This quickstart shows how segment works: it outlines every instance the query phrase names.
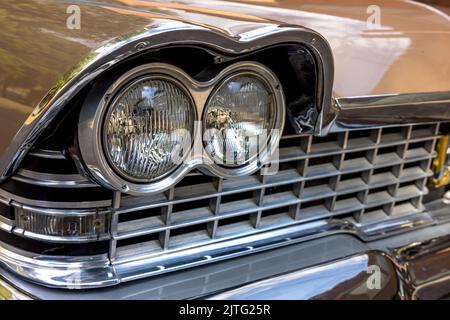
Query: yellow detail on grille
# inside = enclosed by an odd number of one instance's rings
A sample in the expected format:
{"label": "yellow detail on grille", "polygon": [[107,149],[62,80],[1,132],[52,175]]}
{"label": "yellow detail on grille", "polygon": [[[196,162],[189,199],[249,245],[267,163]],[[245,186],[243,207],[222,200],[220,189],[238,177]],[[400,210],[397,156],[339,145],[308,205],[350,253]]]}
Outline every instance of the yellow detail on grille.
{"label": "yellow detail on grille", "polygon": [[437,147],[437,157],[433,161],[432,165],[432,169],[434,173],[434,177],[430,181],[430,185],[435,188],[438,188],[450,184],[450,168],[449,164],[447,160],[447,152],[449,144],[449,134],[444,136],[439,139]]}

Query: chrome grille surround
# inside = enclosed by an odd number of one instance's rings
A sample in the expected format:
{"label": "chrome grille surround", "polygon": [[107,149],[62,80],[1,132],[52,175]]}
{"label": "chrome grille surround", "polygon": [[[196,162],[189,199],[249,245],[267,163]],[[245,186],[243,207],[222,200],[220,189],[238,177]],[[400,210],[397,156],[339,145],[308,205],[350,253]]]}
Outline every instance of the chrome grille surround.
{"label": "chrome grille surround", "polygon": [[[211,178],[211,181],[193,185],[177,186],[155,197],[136,198],[129,196],[123,196],[119,207],[114,214],[117,218],[117,227],[113,232],[113,241],[118,241],[117,250],[111,254],[118,261],[142,254],[146,256],[164,254],[168,251],[185,249],[227,239],[235,238],[315,220],[336,217],[346,218],[357,225],[361,225],[423,211],[421,197],[428,192],[426,185],[427,178],[431,175],[430,164],[433,157],[436,139],[440,137],[437,125],[431,125],[424,129],[413,130],[414,126],[402,126],[398,132],[383,134],[383,129],[338,133],[328,137],[326,142],[312,136],[284,136],[280,151],[279,171],[274,175],[254,175],[234,180]],[[120,240],[155,234],[154,240],[139,242],[135,245],[121,246]],[[148,217],[121,222],[122,215],[148,210]],[[195,174],[190,176],[195,180]]]}
{"label": "chrome grille surround", "polygon": [[[251,253],[339,232],[353,233],[365,241],[436,223],[435,217],[423,206],[422,197],[428,193],[426,182],[432,174],[430,168],[436,142],[441,137],[438,123],[431,123],[338,132],[323,138],[306,135],[283,135],[280,145],[279,171],[274,175],[254,175],[228,180],[192,172],[177,185],[164,193],[143,197],[116,194],[109,199],[98,201],[56,202],[37,202],[43,206],[31,205],[35,202],[0,188],[0,200],[4,203],[38,212],[60,211],[73,214],[99,211],[111,214],[110,250],[101,255],[75,258],[39,255],[40,268],[62,270],[49,280],[33,273],[23,275],[47,286],[67,287],[67,269],[78,276],[80,289],[109,285]],[[70,191],[77,188],[89,192],[97,187],[81,176],[44,174],[22,168],[11,180]],[[4,246],[0,255],[0,262],[10,268],[26,263],[29,269],[35,256],[31,253],[17,255],[10,246]],[[26,237],[28,232],[14,226],[14,221],[2,218],[0,224],[2,230]],[[37,150],[31,156],[45,158],[50,153]],[[64,241],[89,242],[93,239],[69,239]],[[41,240],[61,242],[58,238],[41,237]],[[28,236],[38,240],[40,236],[32,233]]]}

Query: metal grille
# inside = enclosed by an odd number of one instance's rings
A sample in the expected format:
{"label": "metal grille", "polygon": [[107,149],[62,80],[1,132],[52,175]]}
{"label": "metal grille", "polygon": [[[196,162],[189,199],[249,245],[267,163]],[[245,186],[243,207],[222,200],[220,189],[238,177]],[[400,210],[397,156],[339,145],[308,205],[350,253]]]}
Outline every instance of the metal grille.
{"label": "metal grille", "polygon": [[263,175],[259,173],[234,180],[225,180],[193,172],[171,189],[164,193],[147,197],[123,196],[112,202],[116,204],[112,225],[111,259],[123,262],[136,259],[142,255],[146,257],[161,256],[169,252],[195,247],[229,239],[240,238],[257,233],[300,224],[314,220],[330,218],[346,219],[357,225],[368,225],[390,219],[419,213],[423,211],[422,198],[428,191],[426,187],[427,178],[432,174],[430,168],[436,141],[439,137],[439,124],[426,124],[343,132],[332,134],[324,138],[296,135],[284,136],[280,142],[279,169],[275,175]]}
{"label": "metal grille", "polygon": [[[40,245],[38,255],[51,251],[65,260],[81,253],[91,271],[92,261],[97,261],[106,282],[127,281],[277,247],[336,232],[351,232],[368,241],[382,236],[436,223],[434,217],[423,198],[428,192],[426,185],[431,174],[431,161],[436,156],[435,145],[441,136],[438,123],[430,123],[341,132],[322,137],[306,135],[284,135],[280,143],[279,160],[272,175],[255,174],[231,180],[227,180],[192,172],[174,187],[163,193],[141,197],[134,197],[110,191],[94,183],[79,173],[77,163],[60,151],[36,149],[28,155],[15,175],[0,187],[0,236],[10,232],[25,238],[24,250],[34,250],[36,244]],[[111,232],[100,236],[96,231],[86,244],[84,239],[57,234],[51,237],[39,235],[19,226],[22,212],[67,216],[106,214],[111,217]],[[60,242],[71,243],[67,248]],[[448,216],[448,210],[442,214]]]}

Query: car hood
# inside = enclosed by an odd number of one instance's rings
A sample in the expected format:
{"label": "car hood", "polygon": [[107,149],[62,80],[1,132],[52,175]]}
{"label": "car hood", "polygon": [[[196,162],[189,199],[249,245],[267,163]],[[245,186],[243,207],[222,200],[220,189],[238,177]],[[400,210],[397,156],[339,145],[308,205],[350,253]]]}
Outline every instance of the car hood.
{"label": "car hood", "polygon": [[[344,97],[400,93],[450,91],[450,62],[447,55],[450,50],[450,20],[448,16],[430,7],[409,1],[343,0],[339,1],[321,0],[300,1],[292,0],[203,1],[199,0],[175,1],[140,1],[136,0],[98,1],[72,1],[24,0],[19,2],[3,1],[0,5],[0,27],[2,31],[0,42],[0,156],[6,148],[32,111],[57,81],[92,52],[98,50],[124,36],[145,28],[156,19],[171,19],[203,26],[231,37],[267,24],[293,24],[312,29],[323,35],[333,50],[335,69],[333,93],[335,97]],[[71,12],[69,6],[75,4],[81,8],[81,29],[69,29],[66,24]],[[380,25],[375,28],[367,22],[374,4],[380,11]]]}

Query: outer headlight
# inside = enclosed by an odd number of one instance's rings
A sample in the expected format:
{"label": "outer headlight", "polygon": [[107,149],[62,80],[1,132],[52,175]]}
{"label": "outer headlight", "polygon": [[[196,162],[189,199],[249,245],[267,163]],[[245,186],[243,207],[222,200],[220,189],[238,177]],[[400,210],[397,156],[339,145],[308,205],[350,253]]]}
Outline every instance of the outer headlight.
{"label": "outer headlight", "polygon": [[195,116],[195,108],[189,94],[177,81],[166,76],[151,75],[141,77],[133,81],[119,92],[110,105],[104,120],[103,133],[103,145],[108,159],[112,167],[126,180],[138,182],[148,182],[162,178],[171,172],[177,167],[177,163],[172,160],[172,152],[176,146],[184,143],[186,130],[192,135]]}
{"label": "outer headlight", "polygon": [[205,134],[204,133],[205,149],[216,164],[231,167],[244,165],[252,161],[267,147],[277,116],[277,108],[274,90],[269,82],[257,73],[248,71],[233,74],[225,78],[218,86],[209,98],[203,117]]}

